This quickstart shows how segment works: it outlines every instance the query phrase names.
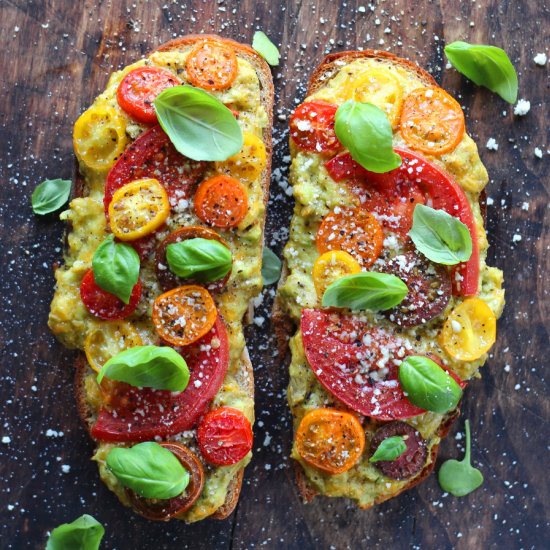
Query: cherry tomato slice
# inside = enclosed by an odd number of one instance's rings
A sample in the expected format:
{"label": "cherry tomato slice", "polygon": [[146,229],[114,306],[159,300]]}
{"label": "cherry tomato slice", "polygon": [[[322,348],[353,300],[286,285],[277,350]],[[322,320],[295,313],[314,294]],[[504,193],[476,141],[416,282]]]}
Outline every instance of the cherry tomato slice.
{"label": "cherry tomato slice", "polygon": [[104,206],[106,215],[108,215],[108,208],[115,191],[127,183],[144,178],[155,178],[163,185],[167,192],[172,206],[177,206],[180,201],[186,201],[191,195],[196,184],[202,177],[207,167],[207,163],[192,160],[179,153],[175,148],[166,134],[158,124],[143,133],[127,148],[108,174],[105,187]]}
{"label": "cherry tomato slice", "polygon": [[104,400],[105,404],[98,413],[98,418],[91,431],[92,437],[102,441],[140,441],[151,440],[158,436],[162,438],[193,428],[222,385],[229,363],[229,346],[226,328],[219,315],[212,329],[204,336],[191,345],[177,349],[186,361],[190,371],[190,378],[188,386],[183,392],[177,393],[149,388],[138,388],[122,383],[116,383]]}
{"label": "cherry tomato slice", "polygon": [[165,89],[179,84],[179,81],[173,73],[165,69],[152,66],[143,66],[132,70],[123,78],[117,90],[117,100],[121,108],[125,111],[133,118],[140,122],[147,124],[154,124],[157,120],[156,114],[153,103],[157,96]]}
{"label": "cherry tomato slice", "polygon": [[334,128],[337,105],[332,104],[324,101],[314,101],[304,103],[297,107],[290,120],[290,135],[292,139],[300,149],[318,153],[324,153],[333,152],[341,149],[341,144],[336,136]]}
{"label": "cherry tomato slice", "polygon": [[203,489],[205,476],[203,468],[201,463],[197,457],[189,448],[178,442],[162,442],[159,444],[172,452],[189,474],[189,482],[186,488],[182,494],[167,500],[149,499],[140,496],[130,489],[126,488],[125,491],[130,500],[132,505],[137,512],[146,518],[152,520],[166,520],[183,513],[190,509],[199,497]]}
{"label": "cherry tomato slice", "polygon": [[129,303],[126,304],[116,296],[102,289],[96,284],[94,279],[93,270],[89,269],[83,277],[80,287],[80,293],[81,299],[87,309],[92,315],[105,320],[121,320],[131,315],[136,309],[140,299],[142,290],[141,282],[138,280],[131,293]]}
{"label": "cherry tomato slice", "polygon": [[358,273],[362,270],[360,264],[348,253],[340,250],[325,252],[315,262],[312,271],[312,276],[315,288],[319,298],[321,300],[328,286],[340,278],[349,275]]}
{"label": "cherry tomato slice", "polygon": [[204,458],[209,462],[216,465],[232,465],[240,461],[252,450],[253,436],[251,424],[241,411],[230,407],[220,407],[209,412],[200,423],[197,432],[197,436],[199,447]]}
{"label": "cherry tomato slice", "polygon": [[209,90],[224,90],[230,87],[236,78],[238,70],[238,61],[235,51],[230,47],[214,41],[209,40],[197,44],[192,50],[189,55],[186,62],[186,67],[188,79],[194,86]]}

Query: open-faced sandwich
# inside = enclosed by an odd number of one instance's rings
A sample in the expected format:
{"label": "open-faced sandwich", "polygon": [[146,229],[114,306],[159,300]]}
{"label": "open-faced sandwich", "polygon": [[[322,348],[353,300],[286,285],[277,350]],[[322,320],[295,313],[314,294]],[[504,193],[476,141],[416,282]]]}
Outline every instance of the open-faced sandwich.
{"label": "open-faced sandwich", "polygon": [[98,463],[101,478],[123,503],[149,519],[166,520],[173,517],[191,522],[210,516],[222,519],[231,513],[238,499],[244,468],[251,458],[253,410],[253,374],[243,335],[243,320],[262,285],[261,266],[264,221],[270,173],[273,89],[270,71],[264,60],[250,47],[215,36],[199,35],[172,40],[141,60],[111,75],[105,90],[80,117],[74,126],[74,145],[80,172],[76,179],[74,197],[63,217],[70,225],[63,265],[56,270],[56,286],[48,325],[64,345],[84,351],[77,362],[76,391],[79,411],[97,446],[93,459]]}
{"label": "open-faced sandwich", "polygon": [[363,51],[330,54],[313,74],[305,101],[296,109],[290,121],[291,179],[296,203],[288,243],[285,249],[285,272],[279,288],[274,315],[282,343],[290,337],[291,360],[288,399],[294,420],[293,458],[297,463],[299,491],[307,501],[317,494],[353,499],[363,509],[388,499],[423,480],[433,469],[438,446],[457,414],[462,391],[483,364],[496,337],[496,321],[505,305],[501,271],[485,264],[487,246],[482,192],[489,178],[474,143],[465,131],[464,115],[458,102],[440,88],[429,74],[413,64],[385,52]]}

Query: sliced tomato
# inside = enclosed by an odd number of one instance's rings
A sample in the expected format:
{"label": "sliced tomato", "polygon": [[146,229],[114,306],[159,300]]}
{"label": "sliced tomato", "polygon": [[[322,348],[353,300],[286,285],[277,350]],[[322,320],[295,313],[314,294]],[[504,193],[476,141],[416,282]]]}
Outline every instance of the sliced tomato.
{"label": "sliced tomato", "polygon": [[[324,165],[335,182],[350,179],[350,186],[361,185],[365,192],[371,196],[381,195],[387,199],[386,203],[380,200],[378,208],[382,211],[385,204],[388,209],[384,215],[389,216],[388,211],[397,219],[404,218],[398,222],[397,230],[411,227],[413,207],[419,202],[424,203],[436,209],[441,209],[463,222],[469,229],[472,239],[472,254],[469,261],[460,264],[453,269],[453,291],[455,295],[474,295],[478,293],[479,271],[479,249],[475,222],[469,202],[462,188],[445,172],[418,154],[399,148],[394,149],[401,157],[403,162],[399,168],[383,174],[372,173],[364,169],[346,153],[333,158]],[[386,227],[392,229],[391,218],[385,220]],[[368,199],[364,199],[365,204],[369,205]]]}
{"label": "sliced tomato", "polygon": [[241,411],[230,407],[220,407],[209,412],[200,423],[197,432],[198,443],[202,454],[207,461],[216,465],[230,465],[235,464],[244,458],[252,450],[253,436],[251,424]]}
{"label": "sliced tomato", "polygon": [[163,68],[151,66],[143,66],[132,70],[123,78],[117,90],[117,100],[121,108],[125,111],[133,118],[140,122],[147,124],[152,124],[156,122],[157,118],[153,103],[157,96],[165,89],[179,84],[177,77],[171,72]]}
{"label": "sliced tomato", "polygon": [[142,288],[141,282],[138,280],[131,293],[129,303],[126,304],[116,296],[102,289],[96,284],[94,279],[93,270],[89,269],[83,277],[80,287],[80,293],[81,299],[88,311],[96,317],[106,320],[120,320],[126,318],[134,312],[139,302],[141,296]]}
{"label": "sliced tomato", "polygon": [[336,136],[334,128],[336,111],[338,106],[324,101],[313,101],[304,103],[297,107],[290,120],[290,136],[300,149],[320,153],[333,152],[341,149],[341,144]]}
{"label": "sliced tomato", "polygon": [[238,61],[236,53],[231,46],[212,40],[207,40],[196,44],[187,57],[186,64],[187,75],[192,85],[209,90],[224,90],[228,88],[233,84],[238,72]]}
{"label": "sliced tomato", "polygon": [[195,186],[202,177],[206,169],[207,163],[192,160],[179,153],[175,148],[166,134],[158,124],[142,134],[127,148],[108,174],[105,187],[104,206],[106,214],[108,214],[108,207],[116,190],[128,183],[139,179],[150,178],[156,179],[163,185],[167,192],[172,206],[177,205],[179,201],[188,199],[192,194]]}
{"label": "sliced tomato", "polygon": [[151,440],[158,436],[162,438],[177,433],[194,428],[198,420],[222,385],[229,363],[229,348],[227,332],[222,319],[218,316],[213,328],[204,336],[189,346],[177,348],[186,361],[190,371],[190,378],[188,386],[183,392],[177,393],[149,388],[139,388],[118,382],[105,398],[105,405],[100,411],[97,420],[90,433],[95,439],[103,441],[138,441]]}

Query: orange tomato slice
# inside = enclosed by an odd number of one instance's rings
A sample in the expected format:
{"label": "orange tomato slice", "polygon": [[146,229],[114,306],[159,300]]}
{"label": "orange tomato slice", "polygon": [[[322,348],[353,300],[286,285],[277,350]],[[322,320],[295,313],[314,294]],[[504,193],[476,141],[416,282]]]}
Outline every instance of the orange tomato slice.
{"label": "orange tomato slice", "polygon": [[212,226],[223,228],[231,228],[236,226],[245,218],[248,208],[248,201],[247,192],[243,185],[236,179],[225,175],[220,175],[209,178],[201,183],[196,192],[194,201],[195,211],[198,217],[204,222]]}
{"label": "orange tomato slice", "polygon": [[365,436],[364,431],[357,417],[347,412],[328,408],[320,408],[308,412],[301,421],[296,434],[296,449],[304,461],[313,466],[328,473],[335,474],[343,473],[354,466],[364,451],[365,443]]}
{"label": "orange tomato slice", "polygon": [[217,310],[214,302],[209,292],[205,289],[197,285],[185,285],[164,293],[156,298],[153,304],[152,315],[153,322],[160,337],[173,345],[184,346],[191,344],[207,333],[213,326],[217,317]]}
{"label": "orange tomato slice", "polygon": [[333,250],[342,250],[350,254],[364,267],[370,267],[379,256],[383,246],[383,228],[374,216],[360,208],[347,208],[337,207],[324,218],[318,230],[316,238],[317,249],[321,253]]}
{"label": "orange tomato slice", "polygon": [[345,276],[361,272],[361,267],[357,261],[347,252],[340,250],[325,252],[315,262],[312,272],[312,276],[318,297],[322,298],[327,287],[338,279]]}
{"label": "orange tomato slice", "polygon": [[237,56],[233,49],[223,44],[209,40],[197,44],[190,53],[187,59],[186,65],[188,80],[195,86],[208,90],[223,90],[229,88],[237,76],[238,66]]}
{"label": "orange tomato slice", "polygon": [[452,151],[462,139],[465,127],[464,114],[457,101],[441,88],[437,87],[424,87],[412,91],[404,100],[400,122],[400,130],[403,138],[411,148],[432,155],[440,155]]}

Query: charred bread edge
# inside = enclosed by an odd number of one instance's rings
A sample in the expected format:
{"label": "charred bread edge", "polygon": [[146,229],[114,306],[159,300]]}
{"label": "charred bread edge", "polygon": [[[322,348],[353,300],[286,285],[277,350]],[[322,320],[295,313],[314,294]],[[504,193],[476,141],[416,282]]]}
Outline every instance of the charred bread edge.
{"label": "charred bread edge", "polygon": [[[315,69],[310,78],[306,97],[316,92],[345,65],[362,58],[371,58],[379,61],[398,65],[410,72],[414,73],[426,86],[439,86],[434,78],[426,71],[412,62],[385,51],[370,50],[362,51],[346,51],[334,53],[327,55],[319,66]],[[297,329],[294,322],[285,311],[277,296],[272,312],[272,320],[277,340],[280,357],[288,365],[290,361],[288,341]],[[396,494],[375,500],[371,506],[358,507],[366,509],[396,496],[420,483],[429,476],[435,465],[439,444],[431,447],[430,461],[419,474],[415,477]],[[303,469],[299,463],[294,460],[294,468],[298,490],[304,502],[311,502],[319,493],[308,481]],[[460,414],[460,404],[456,410],[447,415],[439,429],[437,435],[442,438],[446,436],[452,424]],[[288,268],[285,260],[278,287],[283,285],[288,274]]]}
{"label": "charred bread edge", "polygon": [[[274,90],[270,67],[262,57],[248,45],[215,35],[207,34],[193,34],[171,40],[151,51],[151,53],[176,50],[181,46],[187,46],[205,39],[211,39],[232,47],[236,53],[249,62],[255,70],[260,82],[260,99],[267,113],[269,123],[263,130],[262,138],[266,149],[266,166],[263,171],[262,182],[264,197],[264,206],[267,210],[271,170]],[[81,419],[90,433],[91,427],[92,414],[86,402],[86,395],[84,383],[87,372],[87,362],[82,352],[75,361],[75,393],[78,412]],[[210,517],[221,520],[225,519],[232,513],[236,506],[239,498],[244,472],[242,467],[237,473],[229,485],[225,502]],[[250,398],[254,398],[254,386],[253,369],[246,346],[242,352],[241,361],[242,375],[237,377],[239,385],[246,390]],[[73,198],[84,196],[85,182],[79,171],[78,163],[75,159]],[[265,228],[265,210],[262,222],[262,236]],[[68,225],[65,235],[65,240],[71,230]],[[246,314],[244,321],[248,320]]]}

